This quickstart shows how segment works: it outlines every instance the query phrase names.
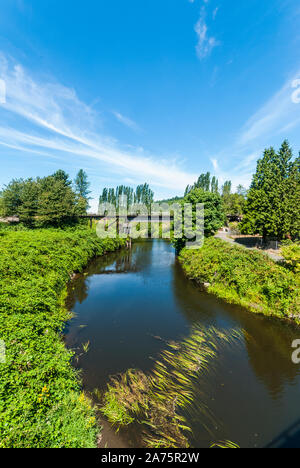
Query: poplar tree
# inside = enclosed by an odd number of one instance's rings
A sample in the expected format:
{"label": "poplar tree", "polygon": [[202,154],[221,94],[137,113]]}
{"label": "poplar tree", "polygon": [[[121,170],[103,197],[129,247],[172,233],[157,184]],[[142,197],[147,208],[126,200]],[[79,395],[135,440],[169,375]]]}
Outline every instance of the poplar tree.
{"label": "poplar tree", "polygon": [[77,196],[77,210],[79,215],[84,215],[87,211],[89,207],[89,195],[91,192],[89,191],[90,183],[89,183],[87,174],[81,169],[78,173],[75,179],[74,184],[75,192]]}

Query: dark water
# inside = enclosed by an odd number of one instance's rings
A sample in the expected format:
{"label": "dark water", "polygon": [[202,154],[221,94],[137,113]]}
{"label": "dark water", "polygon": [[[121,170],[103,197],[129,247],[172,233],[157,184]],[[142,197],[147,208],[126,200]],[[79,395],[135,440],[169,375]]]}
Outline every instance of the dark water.
{"label": "dark water", "polygon": [[[77,277],[70,286],[68,305],[77,315],[69,324],[66,334],[67,345],[76,351],[79,358],[77,365],[82,371],[84,386],[87,391],[104,388],[110,376],[125,371],[130,368],[137,368],[146,372],[152,369],[153,361],[166,346],[167,340],[179,340],[188,335],[192,325],[198,323],[204,328],[213,326],[220,330],[242,330],[241,342],[221,349],[213,370],[204,381],[198,381],[204,395],[194,397],[202,399],[214,417],[213,421],[204,421],[195,404],[186,415],[193,432],[191,443],[196,447],[208,447],[213,441],[229,439],[244,447],[264,447],[270,444],[277,446],[300,446],[300,367],[292,363],[291,357],[293,340],[300,339],[300,329],[281,321],[249,313],[241,308],[226,304],[212,296],[200,291],[194,284],[186,279],[170,245],[163,241],[136,243],[130,252],[126,250],[94,260],[84,274]],[[126,439],[113,441],[111,446],[133,444],[130,434]],[[82,343],[90,342],[89,352],[82,355]]]}

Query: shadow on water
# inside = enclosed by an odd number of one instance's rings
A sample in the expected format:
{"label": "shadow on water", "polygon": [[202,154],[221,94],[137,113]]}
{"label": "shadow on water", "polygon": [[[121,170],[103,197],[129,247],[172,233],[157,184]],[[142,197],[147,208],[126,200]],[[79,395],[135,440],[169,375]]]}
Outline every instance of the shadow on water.
{"label": "shadow on water", "polygon": [[280,435],[270,442],[265,448],[299,448],[300,446],[300,420],[298,420],[286,430],[279,434]]}
{"label": "shadow on water", "polygon": [[[148,372],[153,368],[153,361],[166,347],[166,341],[180,340],[187,336],[192,325],[199,324],[205,328],[212,326],[219,330],[234,330],[242,333],[242,340],[239,345],[221,350],[211,372],[204,378],[199,378],[199,394],[195,394],[194,401],[201,398],[215,419],[206,426],[196,404],[191,406],[185,415],[192,430],[191,444],[196,447],[207,447],[215,440],[231,440],[243,447],[265,447],[281,433],[286,434],[285,427],[292,427],[297,411],[300,386],[299,367],[293,364],[291,359],[293,339],[300,339],[299,329],[285,322],[249,313],[239,307],[227,304],[213,296],[201,291],[191,282],[186,279],[170,245],[162,241],[135,243],[132,250],[113,253],[93,261],[82,275],[78,275],[69,287],[68,306],[75,313],[75,317],[69,324],[66,331],[66,341],[68,346],[76,351],[81,350],[83,343],[90,342],[90,352],[79,357],[76,366],[81,369],[85,390],[91,392],[96,388],[104,390],[110,376],[133,368]],[[104,431],[110,447],[136,446],[135,430],[122,431],[116,439],[107,435],[112,431],[106,423]],[[299,439],[288,431],[284,443],[299,444]]]}

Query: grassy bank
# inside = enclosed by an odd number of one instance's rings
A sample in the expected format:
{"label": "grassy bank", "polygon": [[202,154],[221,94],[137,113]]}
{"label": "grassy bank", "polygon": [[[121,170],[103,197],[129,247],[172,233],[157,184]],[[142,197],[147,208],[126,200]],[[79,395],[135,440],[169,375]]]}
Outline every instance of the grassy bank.
{"label": "grassy bank", "polygon": [[277,316],[283,318],[292,318],[300,322],[300,311],[299,276],[281,265],[276,264],[261,252],[250,250],[246,250],[214,238],[206,239],[203,249],[195,250],[183,250],[180,255],[179,260],[188,278],[194,280],[199,284],[207,283],[207,290],[228,302],[240,305],[254,312]]}
{"label": "grassy bank", "polygon": [[94,412],[88,400],[81,392],[78,376],[70,363],[72,353],[66,349],[62,340],[61,331],[66,320],[70,318],[64,306],[64,301],[66,286],[72,272],[81,271],[91,258],[119,248],[123,240],[99,240],[94,231],[82,228],[66,230],[0,231],[1,252],[0,257],[0,280],[1,284],[0,299],[0,339],[4,341],[6,346],[6,363],[0,363],[0,447],[95,447],[98,431]]}

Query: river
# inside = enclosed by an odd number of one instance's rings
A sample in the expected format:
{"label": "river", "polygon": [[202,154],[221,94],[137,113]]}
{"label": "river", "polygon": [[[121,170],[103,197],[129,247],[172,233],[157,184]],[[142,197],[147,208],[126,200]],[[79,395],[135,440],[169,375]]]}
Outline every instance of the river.
{"label": "river", "polygon": [[[124,250],[93,260],[83,274],[78,275],[70,284],[67,305],[76,315],[67,326],[65,338],[68,347],[77,353],[76,367],[82,369],[83,388],[90,393],[97,388],[103,391],[111,376],[133,368],[148,372],[153,368],[154,361],[170,340],[179,340],[188,336],[191,328],[196,323],[205,328],[212,326],[223,331],[235,330],[241,333],[241,341],[221,349],[212,370],[204,380],[199,379],[200,397],[213,417],[205,421],[195,405],[185,415],[193,431],[189,442],[196,448],[209,447],[213,441],[230,440],[243,447],[290,446],[300,447],[300,408],[298,402],[300,391],[300,366],[293,364],[291,359],[293,340],[300,339],[300,329],[283,321],[253,314],[235,306],[229,305],[211,295],[201,291],[185,277],[171,245],[167,242],[158,240],[135,243],[130,251]],[[104,420],[104,434],[108,447],[119,447],[133,446],[137,443],[132,431],[121,431],[117,437]],[[83,343],[89,343],[88,353],[82,353]]]}

